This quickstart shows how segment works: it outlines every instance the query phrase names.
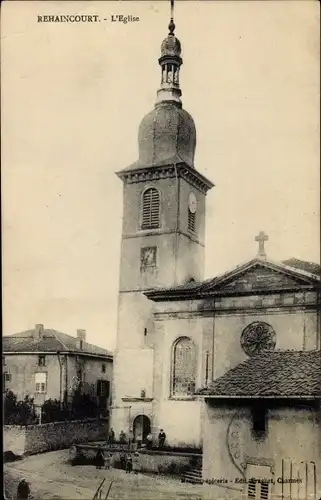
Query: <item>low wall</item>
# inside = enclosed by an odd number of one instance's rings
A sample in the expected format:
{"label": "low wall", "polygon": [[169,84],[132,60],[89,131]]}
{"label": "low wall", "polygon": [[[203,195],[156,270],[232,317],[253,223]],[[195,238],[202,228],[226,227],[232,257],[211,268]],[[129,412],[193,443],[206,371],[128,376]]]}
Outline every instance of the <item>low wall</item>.
{"label": "low wall", "polygon": [[10,451],[19,456],[38,453],[53,450],[67,448],[75,444],[93,441],[98,441],[106,438],[107,428],[107,422],[103,420],[92,419],[81,421],[57,422],[45,424],[22,427],[18,426],[3,426],[4,451]]}
{"label": "low wall", "polygon": [[[190,466],[198,462],[202,462],[202,455],[200,454],[148,450],[138,450],[139,454],[139,459],[140,471],[145,472],[175,474],[180,474]],[[70,459],[74,458],[81,453],[85,458],[90,460],[94,458],[98,449],[101,449],[108,453],[111,453],[112,457],[111,463],[113,467],[119,467],[120,463],[120,456],[123,451],[128,452],[127,448],[123,449],[107,446],[100,446],[92,444],[94,445],[82,445],[76,446],[73,455]]]}
{"label": "low wall", "polygon": [[26,427],[4,425],[3,428],[3,451],[6,452],[10,451],[16,455],[20,456],[24,454],[26,438]]}
{"label": "low wall", "polygon": [[166,473],[179,474],[191,465],[191,461],[193,456],[190,454],[183,454],[167,452],[148,451],[144,451],[140,453],[140,466],[142,471],[145,471],[157,473]]}

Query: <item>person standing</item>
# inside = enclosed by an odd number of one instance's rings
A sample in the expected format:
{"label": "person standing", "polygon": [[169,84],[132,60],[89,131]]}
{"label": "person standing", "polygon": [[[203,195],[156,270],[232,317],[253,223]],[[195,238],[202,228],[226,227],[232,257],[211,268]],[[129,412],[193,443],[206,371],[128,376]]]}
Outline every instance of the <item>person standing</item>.
{"label": "person standing", "polygon": [[100,447],[97,451],[95,459],[96,467],[96,469],[100,469],[104,467],[104,456],[103,451]]}
{"label": "person standing", "polygon": [[115,433],[113,429],[114,428],[111,428],[108,435],[108,443],[109,445],[113,445],[115,441]]}
{"label": "person standing", "polygon": [[136,452],[134,453],[133,462],[133,470],[136,475],[140,470],[140,457],[138,452]]}
{"label": "person standing", "polygon": [[159,448],[163,448],[165,443],[166,437],[166,435],[163,429],[160,429],[160,431],[158,437],[159,444]]}
{"label": "person standing", "polygon": [[126,468],[126,454],[123,452],[121,452],[120,455],[120,461],[121,469],[125,470]]}
{"label": "person standing", "polygon": [[146,437],[146,445],[148,449],[151,449],[152,447],[152,441],[153,437],[151,433],[149,433]]}
{"label": "person standing", "polygon": [[126,457],[126,473],[130,473],[132,471],[132,467],[133,463],[132,456],[129,452]]}
{"label": "person standing", "polygon": [[27,482],[24,477],[19,483],[18,485],[17,492],[17,500],[27,500],[30,496],[30,488],[28,482]]}
{"label": "person standing", "polygon": [[132,448],[132,447],[134,441],[134,437],[132,429],[129,429],[128,442],[128,447],[130,451]]}
{"label": "person standing", "polygon": [[125,444],[126,442],[126,435],[122,429],[119,436],[119,439],[120,443]]}
{"label": "person standing", "polygon": [[106,453],[104,457],[105,461],[105,469],[107,469],[107,470],[111,469],[112,461],[112,453]]}

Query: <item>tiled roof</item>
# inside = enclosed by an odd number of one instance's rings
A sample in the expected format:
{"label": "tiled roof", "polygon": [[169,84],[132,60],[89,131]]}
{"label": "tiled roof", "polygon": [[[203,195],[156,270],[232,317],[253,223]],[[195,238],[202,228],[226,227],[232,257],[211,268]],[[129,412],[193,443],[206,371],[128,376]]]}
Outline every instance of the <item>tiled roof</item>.
{"label": "tiled roof", "polygon": [[213,382],[206,388],[200,389],[197,394],[210,397],[254,397],[266,397],[270,396],[281,397],[321,397],[321,351],[273,351],[259,354],[238,365]]}
{"label": "tiled roof", "polygon": [[287,265],[287,266],[317,275],[321,276],[321,265],[313,262],[305,261],[298,259],[294,258],[290,258],[290,259],[283,261],[283,264]]}
{"label": "tiled roof", "polygon": [[77,341],[76,337],[51,329],[44,329],[40,339],[35,336],[35,330],[32,329],[11,335],[3,336],[3,352],[48,352],[67,351],[76,353],[80,353],[90,355],[112,356],[111,352],[100,347],[84,342],[83,342],[81,350],[77,346]]}

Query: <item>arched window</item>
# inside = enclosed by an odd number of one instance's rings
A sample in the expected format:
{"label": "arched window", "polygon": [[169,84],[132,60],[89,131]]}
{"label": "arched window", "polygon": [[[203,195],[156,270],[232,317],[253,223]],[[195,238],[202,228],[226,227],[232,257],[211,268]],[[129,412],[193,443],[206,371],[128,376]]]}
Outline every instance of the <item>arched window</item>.
{"label": "arched window", "polygon": [[142,210],[141,229],[147,229],[158,228],[160,224],[160,195],[158,191],[154,188],[149,188],[144,191],[142,199]]}
{"label": "arched window", "polygon": [[186,337],[182,337],[173,345],[172,370],[172,396],[184,396],[193,395],[195,391],[196,369],[196,347],[193,341]]}

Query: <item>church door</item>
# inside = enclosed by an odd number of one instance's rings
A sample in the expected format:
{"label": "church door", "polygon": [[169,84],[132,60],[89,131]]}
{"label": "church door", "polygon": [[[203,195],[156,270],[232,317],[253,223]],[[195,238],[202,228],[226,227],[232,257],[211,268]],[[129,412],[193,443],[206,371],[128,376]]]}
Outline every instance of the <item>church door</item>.
{"label": "church door", "polygon": [[133,424],[133,428],[134,438],[136,442],[144,442],[148,434],[150,433],[151,429],[150,419],[145,415],[138,415],[134,420]]}

